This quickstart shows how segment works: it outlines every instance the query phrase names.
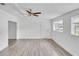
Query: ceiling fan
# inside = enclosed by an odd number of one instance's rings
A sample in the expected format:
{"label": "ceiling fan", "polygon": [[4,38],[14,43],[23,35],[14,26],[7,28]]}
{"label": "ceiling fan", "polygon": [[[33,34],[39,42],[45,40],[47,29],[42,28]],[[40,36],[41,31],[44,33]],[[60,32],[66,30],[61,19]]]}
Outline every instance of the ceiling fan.
{"label": "ceiling fan", "polygon": [[1,5],[5,5],[5,3],[0,3]]}
{"label": "ceiling fan", "polygon": [[41,12],[32,12],[32,9],[27,9],[29,10],[25,10],[28,14],[30,17],[32,15],[38,17],[40,13],[41,15]]}

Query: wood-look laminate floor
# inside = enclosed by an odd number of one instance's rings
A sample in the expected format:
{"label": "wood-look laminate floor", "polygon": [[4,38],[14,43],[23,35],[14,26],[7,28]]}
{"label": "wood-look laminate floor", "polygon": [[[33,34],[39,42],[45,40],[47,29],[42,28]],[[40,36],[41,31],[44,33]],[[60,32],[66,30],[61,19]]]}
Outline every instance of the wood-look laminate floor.
{"label": "wood-look laminate floor", "polygon": [[[44,40],[38,39],[28,39],[24,40],[19,40],[13,41],[14,44],[10,44],[7,48],[0,52],[0,56],[72,56],[70,54],[63,50],[59,47],[50,39],[42,39]],[[12,40],[10,41],[12,42]]]}

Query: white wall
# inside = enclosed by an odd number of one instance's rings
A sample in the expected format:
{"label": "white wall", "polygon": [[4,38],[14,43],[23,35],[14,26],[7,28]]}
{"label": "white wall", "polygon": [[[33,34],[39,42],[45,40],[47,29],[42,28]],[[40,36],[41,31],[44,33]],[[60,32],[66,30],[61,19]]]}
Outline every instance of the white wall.
{"label": "white wall", "polygon": [[10,21],[14,20],[14,22],[16,18],[4,11],[0,9],[0,51],[7,47],[8,45],[8,21]]}
{"label": "white wall", "polygon": [[[63,15],[56,18],[52,19],[52,23],[53,21],[57,21],[63,19],[64,25],[64,32],[60,32],[52,31],[52,36],[53,40],[54,40],[61,46],[73,55],[79,55],[79,37],[77,36],[75,36],[71,35],[71,17],[75,15],[78,15],[79,13],[79,9],[76,9],[76,10],[69,12]],[[53,27],[53,26],[52,25],[52,27]]]}
{"label": "white wall", "polygon": [[50,38],[50,24],[49,20],[43,18],[37,17],[31,17],[33,16],[29,17],[31,16],[27,17],[27,15],[25,19],[22,19],[18,22],[20,22],[19,27],[19,32],[20,30],[19,34],[20,32],[19,37],[19,39],[35,39],[46,38]]}
{"label": "white wall", "polygon": [[[7,36],[8,32],[8,26],[7,23],[8,25],[7,19],[8,18],[6,13],[5,15],[5,11],[4,13],[1,9],[0,12],[0,50],[4,49],[7,45],[8,47],[8,34]],[[5,16],[5,17],[4,18],[4,16]]]}

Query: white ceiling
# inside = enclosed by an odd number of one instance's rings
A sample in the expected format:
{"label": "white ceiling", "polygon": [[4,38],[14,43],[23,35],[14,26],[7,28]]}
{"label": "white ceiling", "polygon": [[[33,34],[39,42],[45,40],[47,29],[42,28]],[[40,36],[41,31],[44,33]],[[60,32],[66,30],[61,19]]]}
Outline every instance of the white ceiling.
{"label": "white ceiling", "polygon": [[42,16],[41,14],[40,17],[51,18],[53,18],[61,15],[65,13],[73,10],[79,8],[79,3],[20,3],[22,4],[19,3],[17,4],[15,4],[21,12],[25,12],[26,7],[27,8],[30,8],[34,11],[41,11],[42,12]]}
{"label": "white ceiling", "polygon": [[31,8],[34,12],[39,11],[43,13],[38,17],[44,18],[48,18],[46,19],[51,18],[53,18],[61,15],[65,13],[73,10],[79,8],[79,3],[14,3],[12,4],[7,4],[4,6],[0,6],[1,9],[3,9],[12,14],[18,15],[21,14],[22,15],[23,14],[24,16],[25,12],[26,7],[27,8]]}

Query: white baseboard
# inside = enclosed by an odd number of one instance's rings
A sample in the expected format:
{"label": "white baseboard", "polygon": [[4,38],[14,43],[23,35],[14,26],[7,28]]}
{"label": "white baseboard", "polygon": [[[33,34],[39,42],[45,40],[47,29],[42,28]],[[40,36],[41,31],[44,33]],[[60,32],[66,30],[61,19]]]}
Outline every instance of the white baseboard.
{"label": "white baseboard", "polygon": [[0,48],[0,52],[1,51],[8,47],[8,44],[6,44],[6,45]]}
{"label": "white baseboard", "polygon": [[53,39],[51,38],[19,38],[22,39]]}

